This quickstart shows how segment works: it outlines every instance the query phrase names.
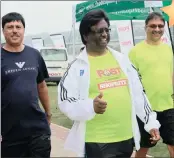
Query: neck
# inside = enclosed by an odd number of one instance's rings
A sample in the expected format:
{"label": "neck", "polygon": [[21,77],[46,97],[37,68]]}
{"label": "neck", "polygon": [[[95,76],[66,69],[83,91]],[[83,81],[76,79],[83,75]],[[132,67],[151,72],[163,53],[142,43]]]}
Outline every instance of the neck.
{"label": "neck", "polygon": [[107,48],[102,49],[104,48],[99,49],[95,49],[87,46],[86,48],[88,55],[93,56],[101,56],[105,54],[106,54],[106,50]]}
{"label": "neck", "polygon": [[150,45],[158,45],[162,42],[160,40],[158,41],[154,41],[147,39],[146,38],[146,43]]}
{"label": "neck", "polygon": [[14,52],[14,53],[16,52],[20,52],[24,49],[24,45],[22,44],[18,46],[13,46],[7,43],[6,43],[3,48],[8,51],[10,52]]}

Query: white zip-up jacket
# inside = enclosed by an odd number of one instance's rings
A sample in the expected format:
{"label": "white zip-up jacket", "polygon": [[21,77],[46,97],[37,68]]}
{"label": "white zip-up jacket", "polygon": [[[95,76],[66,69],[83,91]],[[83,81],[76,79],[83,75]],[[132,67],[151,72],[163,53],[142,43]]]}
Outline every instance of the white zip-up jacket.
{"label": "white zip-up jacket", "polygon": [[[94,110],[93,103],[93,99],[89,98],[90,72],[89,63],[86,48],[85,48],[76,59],[72,62],[62,78],[58,86],[58,106],[61,111],[69,118],[74,121],[74,123],[65,142],[65,148],[74,151],[78,156],[83,157],[85,150],[85,141],[86,121],[94,118],[96,114]],[[117,62],[119,63],[120,67],[125,74],[128,79],[128,82],[132,104],[132,128],[134,139],[136,149],[139,150],[140,146],[140,134],[138,125],[136,115],[145,123],[145,129],[148,133],[153,128],[159,129],[160,125],[156,118],[156,113],[152,112],[150,104],[144,92],[143,87],[139,78],[138,74],[136,70],[129,60],[127,56],[112,49],[108,47],[108,48],[114,57]]]}

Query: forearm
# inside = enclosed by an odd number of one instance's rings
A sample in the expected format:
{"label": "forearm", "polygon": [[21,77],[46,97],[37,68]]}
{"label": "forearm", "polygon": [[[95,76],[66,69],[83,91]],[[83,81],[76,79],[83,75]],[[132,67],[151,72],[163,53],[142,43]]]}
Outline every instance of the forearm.
{"label": "forearm", "polygon": [[40,101],[44,109],[47,114],[51,114],[50,104],[48,92],[48,87],[47,89],[46,83],[42,83],[38,85],[38,92]]}
{"label": "forearm", "polygon": [[161,125],[157,119],[157,115],[156,112],[151,112],[149,115],[149,119],[147,123],[147,125],[146,123],[144,127],[147,132],[150,132],[151,129],[159,129]]}
{"label": "forearm", "polygon": [[85,121],[93,119],[96,114],[93,107],[93,100],[91,99],[87,99],[85,100],[79,100],[75,102],[64,101],[61,103],[59,102],[58,106],[61,112],[65,114],[68,118],[74,121]]}
{"label": "forearm", "polygon": [[143,116],[145,117],[143,117],[145,122],[145,126],[144,127],[147,132],[150,132],[151,129],[159,129],[161,125],[160,124],[158,120],[157,119],[157,113],[152,110],[150,103],[145,93],[143,91],[144,101],[144,114],[147,114]]}

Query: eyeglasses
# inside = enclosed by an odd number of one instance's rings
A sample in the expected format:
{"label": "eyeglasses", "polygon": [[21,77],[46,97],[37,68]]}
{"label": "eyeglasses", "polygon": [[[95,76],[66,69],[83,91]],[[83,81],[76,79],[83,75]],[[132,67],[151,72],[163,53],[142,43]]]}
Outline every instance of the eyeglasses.
{"label": "eyeglasses", "polygon": [[109,28],[102,28],[95,30],[91,30],[91,32],[95,33],[102,34],[103,32],[110,33],[111,29]]}
{"label": "eyeglasses", "polygon": [[156,29],[157,27],[161,29],[162,28],[164,28],[164,25],[160,24],[159,25],[154,24],[150,25],[147,26],[153,29]]}

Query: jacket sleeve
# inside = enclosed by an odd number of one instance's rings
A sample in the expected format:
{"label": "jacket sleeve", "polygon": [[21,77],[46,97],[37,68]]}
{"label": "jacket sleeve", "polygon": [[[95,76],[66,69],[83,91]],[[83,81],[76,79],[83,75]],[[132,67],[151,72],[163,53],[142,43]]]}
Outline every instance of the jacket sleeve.
{"label": "jacket sleeve", "polygon": [[136,114],[141,120],[141,121],[145,123],[144,129],[148,132],[150,132],[150,130],[154,128],[159,129],[161,125],[160,124],[158,120],[157,121],[157,116],[156,112],[152,111],[152,109],[149,101],[145,93],[145,91],[141,82],[141,80],[140,76],[137,71],[135,67],[132,64],[133,81],[133,92],[135,97],[134,100],[135,110]]}
{"label": "jacket sleeve", "polygon": [[58,106],[61,112],[63,113],[69,118],[74,121],[85,121],[90,120],[94,117],[96,113],[94,112],[93,103],[93,99],[88,98],[86,99],[80,99],[79,89],[81,88],[78,82],[78,77],[79,77],[76,71],[75,64],[75,62],[73,62],[65,73],[60,82],[58,86]]}

